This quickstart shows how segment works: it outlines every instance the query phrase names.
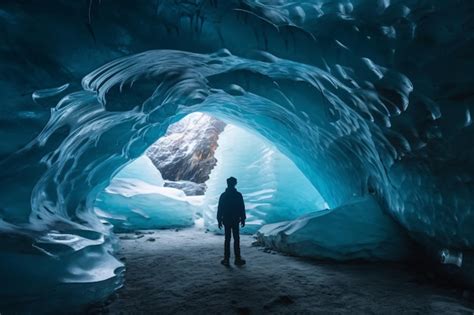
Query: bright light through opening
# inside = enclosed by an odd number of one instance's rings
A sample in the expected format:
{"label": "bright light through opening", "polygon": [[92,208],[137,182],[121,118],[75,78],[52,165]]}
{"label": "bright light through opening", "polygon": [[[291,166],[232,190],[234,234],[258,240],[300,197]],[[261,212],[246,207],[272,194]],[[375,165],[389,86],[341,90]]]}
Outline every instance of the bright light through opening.
{"label": "bright light through opening", "polygon": [[109,186],[98,196],[95,209],[99,216],[109,221],[119,230],[146,229],[182,227],[194,225],[217,231],[216,211],[219,195],[226,189],[226,178],[233,176],[238,178],[238,189],[244,196],[248,219],[244,233],[254,233],[264,224],[294,219],[306,213],[328,208],[326,203],[315,188],[296,166],[273,145],[258,135],[237,126],[224,123],[208,115],[200,113],[194,113],[187,116],[169,128],[165,136],[161,138],[143,155],[128,165],[115,176]]}

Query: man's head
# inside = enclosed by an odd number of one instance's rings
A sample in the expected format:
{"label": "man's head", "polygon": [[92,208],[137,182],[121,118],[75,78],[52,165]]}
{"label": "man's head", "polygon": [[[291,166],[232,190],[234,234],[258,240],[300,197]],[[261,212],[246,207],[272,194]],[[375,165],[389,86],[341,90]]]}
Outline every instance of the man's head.
{"label": "man's head", "polygon": [[234,188],[237,184],[237,179],[233,177],[229,177],[227,180],[227,186],[231,188]]}

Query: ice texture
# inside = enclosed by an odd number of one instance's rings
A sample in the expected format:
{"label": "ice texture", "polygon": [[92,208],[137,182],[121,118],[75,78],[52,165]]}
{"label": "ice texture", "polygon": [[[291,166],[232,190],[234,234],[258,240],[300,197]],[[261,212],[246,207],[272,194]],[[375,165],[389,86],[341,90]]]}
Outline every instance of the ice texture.
{"label": "ice texture", "polygon": [[182,190],[169,187],[163,187],[164,183],[160,173],[151,161],[146,155],[142,155],[124,168],[113,178],[111,182],[102,192],[98,194],[95,203],[95,213],[101,218],[113,224],[115,230],[121,231],[126,230],[155,229],[193,226],[196,215],[202,211],[195,200],[189,200]]}
{"label": "ice texture", "polygon": [[[161,187],[164,185],[164,181],[160,172],[154,165],[150,158],[145,155],[143,155],[138,158],[134,160],[118,172],[113,178],[113,180],[130,180],[137,179],[155,187]],[[113,189],[113,185],[109,185],[106,189],[107,192]]]}
{"label": "ice texture", "polygon": [[[294,162],[332,209],[344,206],[356,198],[372,195],[381,207],[439,262],[447,250],[463,258],[460,270],[470,276],[474,240],[474,129],[472,125],[474,72],[472,37],[474,2],[437,0],[347,1],[263,1],[243,0],[186,2],[182,1],[50,1],[2,2],[0,24],[4,41],[0,41],[0,61],[2,109],[0,135],[0,278],[8,284],[0,286],[0,310],[7,304],[38,310],[42,305],[23,302],[25,296],[62,307],[74,303],[79,294],[93,302],[120,286],[123,265],[111,255],[114,236],[93,209],[96,197],[124,165],[144,154],[147,148],[164,134],[168,126],[191,112],[206,112],[265,137]],[[36,299],[68,283],[70,299],[49,294],[47,299]],[[44,90],[69,84],[67,90]],[[35,90],[41,98],[30,99]]]}
{"label": "ice texture", "polygon": [[407,236],[393,219],[383,211],[375,200],[371,196],[359,199],[340,207],[314,212],[300,217],[295,220],[265,225],[257,233],[258,241],[267,247],[279,250],[293,255],[321,259],[327,259],[343,261],[351,260],[388,261],[398,261],[412,258],[413,247]]}
{"label": "ice texture", "polygon": [[303,214],[321,209],[325,209],[327,205],[313,185],[295,165],[273,145],[257,135],[233,125],[227,125],[218,140],[218,147],[215,154],[218,163],[211,173],[210,178],[206,183],[207,189],[204,199],[204,217],[207,228],[213,231],[218,231],[216,218],[219,196],[227,188],[226,179],[232,176],[236,177],[238,181],[237,188],[243,195],[246,208],[247,221],[242,233],[254,233],[264,224],[293,219]]}

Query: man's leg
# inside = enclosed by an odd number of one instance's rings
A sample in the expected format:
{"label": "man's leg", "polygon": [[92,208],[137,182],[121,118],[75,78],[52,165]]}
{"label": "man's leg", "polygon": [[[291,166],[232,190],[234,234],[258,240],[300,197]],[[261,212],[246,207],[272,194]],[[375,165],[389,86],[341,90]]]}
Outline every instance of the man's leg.
{"label": "man's leg", "polygon": [[235,259],[237,260],[241,258],[240,247],[240,242],[239,227],[239,223],[232,225],[232,230],[234,241],[234,251]]}
{"label": "man's leg", "polygon": [[224,251],[224,258],[225,260],[229,260],[230,256],[230,246],[231,234],[231,230],[232,230],[230,225],[224,225],[225,234]]}

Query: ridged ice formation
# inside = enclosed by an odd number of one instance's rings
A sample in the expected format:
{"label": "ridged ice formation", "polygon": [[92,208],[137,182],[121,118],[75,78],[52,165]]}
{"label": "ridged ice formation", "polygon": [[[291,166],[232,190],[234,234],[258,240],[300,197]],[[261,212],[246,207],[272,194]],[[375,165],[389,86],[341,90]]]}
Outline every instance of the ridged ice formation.
{"label": "ridged ice formation", "polygon": [[[0,162],[1,189],[0,194],[0,305],[15,303],[28,309],[31,304],[19,302],[54,291],[45,298],[50,307],[101,298],[119,286],[123,265],[112,257],[110,227],[102,224],[93,211],[95,198],[122,166],[139,156],[166,131],[167,125],[192,112],[205,112],[260,134],[290,158],[312,183],[332,209],[369,194],[414,238],[445,262],[446,252],[462,252],[467,263],[474,245],[473,126],[472,122],[474,74],[472,33],[474,5],[473,1],[415,0],[213,1],[95,1],[55,1],[5,2],[0,10],[0,23],[4,40],[0,44],[0,72],[5,76],[0,82],[2,100]],[[463,263],[460,267],[469,274],[470,265]],[[87,71],[93,71],[83,78],[81,89],[77,83]],[[98,65],[120,57],[104,66]]]}

